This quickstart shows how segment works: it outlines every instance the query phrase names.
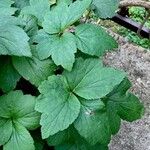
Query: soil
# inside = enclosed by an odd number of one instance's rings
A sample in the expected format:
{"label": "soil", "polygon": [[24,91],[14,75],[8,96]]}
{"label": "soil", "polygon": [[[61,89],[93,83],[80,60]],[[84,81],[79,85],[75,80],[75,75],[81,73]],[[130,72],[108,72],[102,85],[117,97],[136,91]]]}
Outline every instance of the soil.
{"label": "soil", "polygon": [[139,120],[131,123],[129,123],[125,121],[122,122],[122,126],[118,134],[113,137],[111,143],[109,147],[110,150],[150,150],[150,51],[144,49],[127,42],[125,39],[117,35],[110,32],[110,34],[114,36],[118,41],[119,45],[119,47],[116,51],[106,54],[105,59],[104,57],[104,62],[107,66],[111,66],[115,68],[124,70],[127,74],[133,85],[133,88],[130,90],[139,97],[143,103],[145,108],[145,113],[142,119]]}

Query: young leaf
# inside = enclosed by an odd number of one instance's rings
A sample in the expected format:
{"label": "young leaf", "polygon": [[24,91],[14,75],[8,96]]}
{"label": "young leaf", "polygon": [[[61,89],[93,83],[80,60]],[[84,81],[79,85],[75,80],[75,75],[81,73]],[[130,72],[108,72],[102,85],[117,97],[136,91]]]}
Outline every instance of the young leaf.
{"label": "young leaf", "polygon": [[26,129],[26,128],[19,124],[15,124],[13,127],[13,129],[11,137],[8,142],[4,145],[3,149],[6,150],[21,150],[19,149],[24,150],[35,150],[34,146],[34,142],[30,134]]}
{"label": "young leaf", "polygon": [[73,94],[68,92],[67,85],[65,85],[65,82],[63,77],[56,76],[52,76],[48,78],[48,81],[45,81],[40,85],[39,90],[41,93],[42,94],[37,101],[36,107],[35,109],[40,112],[42,113],[40,124],[42,125],[41,131],[42,129],[42,135],[43,139],[47,138],[51,135],[53,135],[57,133],[59,131],[61,131],[69,127],[69,125],[73,123],[74,121],[78,116],[80,109],[80,104],[77,98]]}
{"label": "young leaf", "polygon": [[2,25],[4,26],[0,26],[0,55],[7,55],[24,56],[31,57],[30,47],[28,43],[29,38],[25,32],[19,27],[12,25]]}
{"label": "young leaf", "polygon": [[91,4],[91,0],[81,0],[83,1],[78,0],[77,1],[69,5],[69,6],[65,3],[61,3],[48,13],[45,16],[43,24],[42,24],[45,31],[50,34],[59,33],[62,31],[63,31],[79,19],[83,14],[89,6]]}
{"label": "young leaf", "polygon": [[55,68],[56,68],[54,64],[50,59],[44,60],[42,61],[35,57],[30,58],[22,57],[13,57],[13,64],[15,68],[19,73],[20,74],[27,80],[28,80],[33,84],[37,86],[39,86],[40,85],[42,81],[46,80],[48,77],[49,76],[54,74]]}
{"label": "young leaf", "polygon": [[116,85],[120,84],[125,77],[125,73],[111,68],[101,67],[100,65],[101,63],[99,59],[95,59],[90,58],[92,59],[87,59],[85,60],[81,59],[77,59],[72,71],[70,72],[66,71],[65,70],[64,75],[66,78],[68,83],[71,88],[71,90],[79,96],[84,98],[87,99],[97,99],[105,96],[110,92],[111,92]]}
{"label": "young leaf", "polygon": [[12,90],[16,87],[17,82],[19,81],[21,76],[18,73],[13,66],[11,60],[11,58],[7,57],[2,57],[1,55],[0,60],[0,88],[1,88],[3,92],[8,92]]}
{"label": "young leaf", "polygon": [[34,16],[38,18],[39,24],[41,24],[46,13],[49,12],[50,8],[50,4],[49,0],[30,0],[30,6],[25,7],[22,9],[22,13],[25,14],[29,14]]}
{"label": "young leaf", "polygon": [[0,3],[0,15],[3,15],[1,16],[6,15],[4,16],[9,15],[15,14],[14,13],[17,9],[10,6],[14,3],[12,0],[1,0]]}
{"label": "young leaf", "polygon": [[40,59],[44,59],[49,57],[51,55],[54,62],[56,65],[60,65],[64,67],[66,69],[70,71],[72,68],[73,64],[75,60],[75,58],[74,54],[77,50],[75,39],[74,35],[71,33],[67,33],[67,32],[62,35],[63,36],[55,35],[49,35],[45,33],[44,35],[44,33],[41,35],[41,32],[39,36],[44,36],[43,37],[43,39],[40,38],[39,44],[37,46],[37,51]]}
{"label": "young leaf", "polygon": [[[103,55],[107,50],[110,50],[114,48],[117,48],[117,44],[115,40],[110,36],[100,27],[93,24],[82,24],[78,26],[77,25],[75,32],[77,43],[77,45],[78,49],[85,53],[92,55],[99,56]],[[90,38],[90,43],[89,40],[89,36]]]}
{"label": "young leaf", "polygon": [[110,18],[114,16],[119,4],[119,0],[93,0],[93,6],[94,4],[96,11],[95,9],[96,15],[97,13],[99,17],[102,18]]}
{"label": "young leaf", "polygon": [[98,143],[103,144],[108,144],[110,140],[111,134],[110,130],[109,125],[107,114],[102,111],[102,109],[104,106],[104,104],[99,100],[88,100],[82,99],[80,100],[81,104],[81,110],[79,116],[76,120],[74,124],[76,129],[78,130],[79,134],[85,138],[90,144],[94,145]]}

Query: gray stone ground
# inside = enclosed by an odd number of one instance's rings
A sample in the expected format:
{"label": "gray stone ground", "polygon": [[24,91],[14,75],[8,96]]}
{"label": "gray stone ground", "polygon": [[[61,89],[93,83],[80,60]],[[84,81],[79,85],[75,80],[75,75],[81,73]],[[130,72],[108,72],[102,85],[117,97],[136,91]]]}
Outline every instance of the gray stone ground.
{"label": "gray stone ground", "polygon": [[110,145],[110,150],[150,150],[150,51],[145,51],[143,48],[135,46],[127,42],[127,41],[120,37],[118,38],[115,34],[115,37],[118,41],[120,46],[118,50],[114,52],[109,53],[105,56],[104,61],[106,65],[121,69],[127,72],[128,76],[132,82],[133,86],[134,87],[130,90],[134,93],[138,96],[139,96],[145,107],[145,113],[142,119],[139,120],[134,122],[130,123],[124,121],[122,122],[122,126],[119,133],[115,136],[112,139],[112,141]]}

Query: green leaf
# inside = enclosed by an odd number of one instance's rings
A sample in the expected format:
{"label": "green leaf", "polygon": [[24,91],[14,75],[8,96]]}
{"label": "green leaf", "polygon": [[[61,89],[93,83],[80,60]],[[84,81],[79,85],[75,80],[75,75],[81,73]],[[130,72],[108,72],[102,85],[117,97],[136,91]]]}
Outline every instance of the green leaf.
{"label": "green leaf", "polygon": [[14,0],[14,6],[21,9],[25,7],[25,6],[29,6],[29,0]]}
{"label": "green leaf", "polygon": [[49,146],[54,146],[62,144],[67,142],[71,142],[74,141],[74,138],[72,134],[74,133],[74,129],[73,131],[74,127],[72,130],[72,127],[67,128],[66,130],[60,131],[57,133],[53,135],[48,137],[47,142]]}
{"label": "green leaf", "polygon": [[126,78],[119,84],[121,85],[116,86],[116,88],[103,99],[103,100],[106,105],[107,113],[112,134],[116,134],[119,130],[121,122],[121,118],[128,121],[133,121],[137,119],[141,118],[141,116],[143,112],[143,106],[140,102],[137,97],[132,94],[127,92],[131,85],[130,81]]}
{"label": "green leaf", "polygon": [[64,3],[68,4],[69,5],[74,1],[72,0],[57,0],[57,4]]}
{"label": "green leaf", "polygon": [[24,23],[23,28],[25,32],[26,32],[29,37],[31,37],[35,35],[37,33],[38,29],[38,23],[37,18],[31,15],[25,15],[21,14],[19,17]]}
{"label": "green leaf", "polygon": [[13,91],[11,92],[10,92],[6,95],[0,96],[0,132],[1,130],[0,135],[3,134],[1,137],[0,141],[0,145],[3,145],[3,149],[6,150],[25,150],[29,149],[30,150],[35,150],[33,142],[34,143],[32,138],[27,130],[27,129],[31,130],[37,128],[39,125],[40,114],[34,110],[36,100],[34,99],[36,98],[30,95],[22,95],[24,94],[20,91]]}
{"label": "green leaf", "polygon": [[[61,137],[63,133],[64,134],[64,138],[63,140],[65,141],[61,141],[64,143],[59,143],[58,146],[55,147],[56,150],[108,150],[108,147],[104,145],[97,144],[93,146],[91,145],[83,139],[84,138],[80,136],[77,131],[73,126],[71,126],[66,130],[65,130],[62,132],[61,133]],[[58,133],[57,136],[54,137],[57,138],[55,137],[59,138],[60,137],[60,134],[59,137],[58,137]],[[56,142],[56,139],[55,140]],[[59,139],[58,140],[59,142]]]}
{"label": "green leaf", "polygon": [[50,59],[44,60],[42,61],[35,57],[31,58],[21,57],[13,57],[13,64],[15,68],[19,73],[20,74],[27,80],[28,80],[33,84],[37,86],[39,86],[40,85],[42,81],[46,80],[48,77],[49,76],[54,74],[55,68],[56,68],[54,64]]}
{"label": "green leaf", "polygon": [[12,120],[12,119],[16,122],[21,124],[28,129],[34,129],[38,127],[39,126],[39,122],[40,114],[34,110],[36,100],[34,99],[36,98],[30,95],[22,95],[24,94],[20,91],[14,91],[0,97],[0,117],[6,118]]}
{"label": "green leaf", "polygon": [[115,103],[111,102],[110,101],[107,105],[107,109],[106,107],[107,111],[107,114],[110,127],[111,132],[112,134],[116,134],[119,130],[121,125],[121,119],[119,115],[117,113],[117,105]]}
{"label": "green leaf", "polygon": [[71,89],[75,89],[76,85],[78,85],[78,84],[85,75],[85,74],[89,75],[87,74],[90,73],[90,70],[94,69],[95,71],[96,72],[102,68],[103,66],[103,64],[101,60],[99,59],[91,59],[93,58],[83,60],[82,58],[78,58],[77,60],[76,58],[76,61],[72,70],[70,73],[68,71],[64,71],[63,75],[66,77],[68,82]]}
{"label": "green leaf", "polygon": [[129,89],[130,89],[132,85],[128,78],[126,76],[123,81],[113,89],[113,91],[108,94],[108,97],[111,97],[112,95],[112,97],[117,95],[118,94],[121,96],[125,95]]}
{"label": "green leaf", "polygon": [[[77,25],[75,32],[77,43],[77,45],[78,49],[85,53],[92,55],[99,56],[103,55],[107,50],[110,50],[114,48],[117,48],[117,44],[115,40],[110,36],[99,26],[91,24],[82,24],[78,26]],[[89,43],[89,39],[90,37],[90,41]]]}
{"label": "green leaf", "polygon": [[108,150],[108,147],[103,145],[98,144],[94,146],[92,146],[85,142],[81,141],[82,142],[78,142],[74,144],[65,144],[58,146],[56,146],[55,150]]}
{"label": "green leaf", "polygon": [[60,145],[66,143],[73,143],[81,138],[81,137],[78,133],[76,129],[75,129],[73,125],[70,125],[68,128],[62,131],[60,131],[55,134],[51,136],[47,139],[46,139],[49,146],[55,146]]}
{"label": "green leaf", "polygon": [[0,141],[0,146],[5,144],[10,138],[12,133],[12,122],[10,120],[0,117],[0,138],[1,136]]}
{"label": "green leaf", "polygon": [[0,3],[0,7],[8,7],[9,6],[10,7],[14,2],[11,0],[4,0],[6,1],[1,1]]}
{"label": "green leaf", "polygon": [[69,6],[65,3],[61,3],[48,13],[45,16],[43,24],[42,24],[45,31],[50,34],[59,33],[63,31],[78,20],[83,14],[89,6],[91,4],[91,0],[81,0],[83,1],[78,0],[75,2],[70,4]]}
{"label": "green leaf", "polygon": [[38,18],[39,22],[39,24],[41,24],[46,13],[50,11],[50,4],[49,0],[30,0],[30,6],[25,7],[22,9],[22,13],[25,14],[29,14],[34,16]]}
{"label": "green leaf", "polygon": [[81,106],[81,110],[79,116],[76,120],[74,124],[76,129],[78,130],[79,134],[85,138],[90,144],[94,145],[98,143],[102,144],[106,144],[107,145],[109,143],[111,136],[107,114],[102,111],[104,104],[99,100],[89,100],[81,99],[80,101],[82,105]]}
{"label": "green leaf", "polygon": [[19,26],[23,25],[22,19],[21,21],[19,18],[13,16],[9,16],[3,15],[4,16],[0,16],[0,26],[4,26],[9,24],[10,25],[21,25]]}
{"label": "green leaf", "polygon": [[108,147],[103,145],[97,144],[94,146],[91,145],[84,140],[83,137],[81,137],[73,126],[70,126],[69,128],[56,134],[52,136],[51,136],[47,139],[49,146],[54,145],[55,145],[55,149],[58,150],[108,150]]}
{"label": "green leaf", "polygon": [[138,98],[134,95],[130,93],[128,93],[125,98],[122,99],[122,101],[120,101],[118,111],[118,113],[122,119],[126,120],[131,122],[141,118],[141,117],[143,114],[143,106],[140,102]]}
{"label": "green leaf", "polygon": [[85,60],[81,59],[77,59],[77,60],[71,72],[65,71],[64,74],[70,87],[74,94],[75,92],[77,95],[86,99],[97,99],[105,96],[110,92],[112,91],[115,86],[121,83],[121,82],[125,77],[125,73],[111,68],[102,67],[102,64],[100,60],[98,59],[90,58],[92,59],[87,59]]}
{"label": "green leaf", "polygon": [[3,25],[5,26],[0,26],[0,55],[9,55],[24,56],[31,57],[30,47],[28,43],[29,38],[25,32],[19,27],[12,25]]}
{"label": "green leaf", "polygon": [[34,146],[34,142],[30,134],[23,126],[19,124],[15,124],[13,127],[13,129],[11,137],[9,141],[4,145],[3,149],[6,150],[35,150]]}
{"label": "green leaf", "polygon": [[[75,96],[76,94],[87,99],[92,99],[96,98],[98,99],[105,96],[113,90],[117,85],[121,83],[125,76],[124,73],[108,68],[102,67],[102,62],[98,59],[89,59],[85,60],[81,59],[77,59],[73,69],[71,72],[65,71],[62,76],[52,76],[48,78],[48,81],[45,81],[40,85],[39,90],[41,94],[37,102],[36,106],[36,110],[42,113],[41,123],[42,127],[42,134],[43,138],[47,138],[51,135],[53,135],[60,131],[68,128],[70,124],[72,124],[78,116],[78,114],[80,109],[80,105],[79,101],[81,101],[80,98]],[[94,118],[96,122],[93,122],[93,118],[90,118],[88,124],[90,124],[88,129],[95,124],[97,127],[96,120],[102,125],[97,129],[103,133],[105,137],[104,136],[103,140],[101,134],[96,134],[97,133],[95,130],[87,136],[85,134],[87,131],[82,132],[81,135],[90,139],[86,139],[91,141],[91,143],[94,144],[100,140],[104,143],[108,143],[111,132],[107,132],[109,129],[109,125],[108,118],[106,113],[98,113]],[[86,99],[86,104],[83,105],[94,109],[101,108],[101,103],[96,101],[92,103]],[[79,93],[76,89],[80,84],[82,83],[79,89]],[[85,91],[82,95],[82,88]],[[102,129],[106,128],[105,133]],[[93,141],[94,136],[95,134],[95,139]],[[86,125],[87,122],[82,126]],[[91,85],[94,83],[94,86]],[[90,89],[87,88],[90,87]]]}
{"label": "green leaf", "polygon": [[75,60],[75,58],[74,54],[77,50],[75,39],[74,35],[71,33],[67,33],[67,32],[60,36],[56,35],[49,35],[45,33],[39,33],[39,37],[40,36],[44,37],[42,38],[37,37],[41,40],[39,40],[39,44],[37,46],[37,51],[40,59],[44,59],[49,57],[51,55],[54,62],[56,65],[60,65],[64,68],[70,71],[72,68],[73,64]]}
{"label": "green leaf", "polygon": [[62,77],[56,76],[52,76],[48,78],[48,81],[45,81],[40,85],[39,90],[42,94],[37,101],[36,108],[36,110],[42,113],[40,124],[42,125],[41,131],[42,129],[42,135],[43,139],[47,138],[51,135],[53,135],[57,133],[59,131],[61,131],[69,127],[69,125],[73,123],[74,121],[78,116],[80,109],[80,104],[77,98],[72,93],[68,92],[67,86],[64,80],[66,80]]}
{"label": "green leaf", "polygon": [[92,3],[95,7],[95,11],[97,15],[101,18],[110,18],[114,16],[119,4],[119,0],[93,0],[93,3]]}
{"label": "green leaf", "polygon": [[10,6],[14,3],[12,0],[1,0],[0,3],[0,14],[1,16],[6,15],[10,15],[14,14],[14,13],[17,9]]}
{"label": "green leaf", "polygon": [[11,60],[11,58],[7,57],[0,57],[0,63],[1,61],[0,66],[0,87],[3,91],[4,92],[8,92],[12,90],[16,87],[17,82],[19,81],[21,76],[18,73],[13,66]]}

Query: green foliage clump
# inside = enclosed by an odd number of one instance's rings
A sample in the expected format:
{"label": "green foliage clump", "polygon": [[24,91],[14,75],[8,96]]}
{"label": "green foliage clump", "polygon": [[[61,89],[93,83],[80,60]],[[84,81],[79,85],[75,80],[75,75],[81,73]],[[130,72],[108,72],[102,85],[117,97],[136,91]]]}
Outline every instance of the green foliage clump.
{"label": "green foliage clump", "polygon": [[[150,40],[145,38],[140,37],[136,34],[138,33],[132,32],[132,31],[122,27],[119,29],[119,33],[124,36],[130,41],[137,44],[138,45],[143,47],[147,49],[149,49],[150,47]],[[143,23],[143,22],[146,17],[148,12],[144,9],[146,8],[138,7],[130,7],[129,10],[129,14],[131,19],[139,23]],[[148,19],[145,24],[144,26],[148,28],[150,28],[150,19]]]}
{"label": "green foliage clump", "polygon": [[102,27],[89,23],[83,23],[79,20],[87,10],[95,12],[95,14],[102,18],[112,17],[114,15],[118,5],[118,1],[103,0],[99,1],[95,0],[78,0],[74,1],[70,0],[13,0],[0,1],[0,146],[5,150],[44,150],[52,146],[57,150],[107,150],[112,135],[116,134],[119,130],[122,119],[130,122],[141,118],[143,111],[143,106],[135,95],[129,92],[131,85],[124,72],[116,69],[103,66],[102,57],[107,51],[117,48],[117,43],[112,37],[108,35]]}
{"label": "green foliage clump", "polygon": [[[129,10],[129,14],[132,19],[140,23],[142,23],[145,18],[148,14],[148,13],[145,8],[139,7],[130,7]],[[146,27],[150,27],[150,19],[148,19],[145,24]]]}
{"label": "green foliage clump", "polygon": [[137,34],[137,33],[131,31],[131,30],[121,27],[120,27],[118,31],[119,33],[120,34],[127,38],[129,41],[134,43],[144,48],[149,49],[150,49],[150,40],[146,38],[139,37]]}

